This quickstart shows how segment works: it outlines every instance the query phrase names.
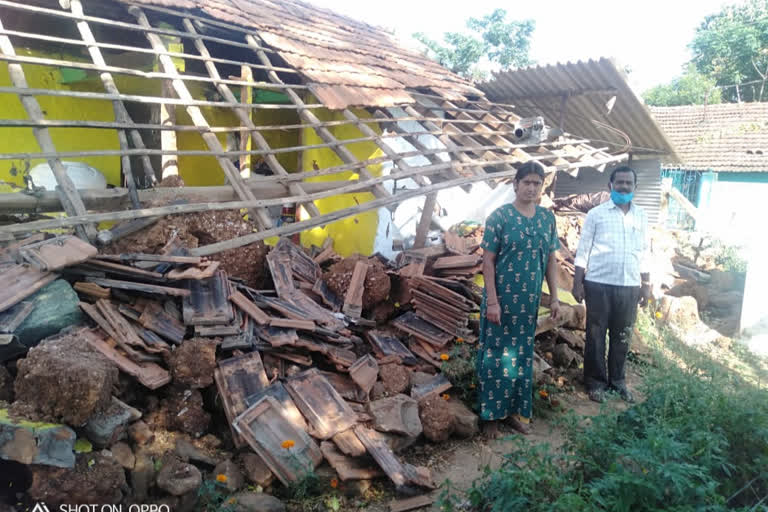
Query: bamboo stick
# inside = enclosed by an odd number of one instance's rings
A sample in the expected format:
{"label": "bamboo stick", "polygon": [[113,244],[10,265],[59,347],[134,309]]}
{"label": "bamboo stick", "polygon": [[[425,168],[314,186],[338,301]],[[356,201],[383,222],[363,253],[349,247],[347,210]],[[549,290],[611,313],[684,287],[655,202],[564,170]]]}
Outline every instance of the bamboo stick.
{"label": "bamboo stick", "polygon": [[[241,123],[250,129],[250,134],[254,143],[256,144],[260,151],[264,151],[265,160],[271,171],[276,175],[289,175],[286,170],[275,156],[263,135],[255,129],[256,127],[254,123],[251,119],[248,111],[236,108],[234,111]],[[217,88],[224,98],[231,102],[235,102],[234,95],[226,84],[222,83],[217,83]],[[314,203],[310,201],[301,201],[305,209],[311,216],[317,216],[321,214]],[[221,77],[215,65],[211,61],[206,61],[205,65],[211,78],[216,79]],[[196,48],[201,55],[205,57],[210,55],[209,51],[202,41],[196,39],[195,44]],[[300,185],[294,183],[290,185],[291,193],[295,195],[305,195]],[[195,35],[196,33],[193,25],[190,20],[186,19],[184,21],[185,28]]]}
{"label": "bamboo stick", "polygon": [[[76,25],[84,43],[88,44],[88,50],[95,65],[105,66],[106,62],[99,48],[93,45],[96,41],[87,21],[78,21]],[[123,170],[129,190],[133,190],[132,195],[132,201],[135,208],[140,207],[136,190],[135,180],[132,171],[129,156],[122,156],[122,163]],[[131,124],[132,120],[123,102],[119,100],[113,100],[113,107],[116,121]],[[107,72],[102,72],[100,78],[106,91],[111,94],[120,94],[111,74]],[[155,174],[148,156],[144,154],[141,158],[146,180],[151,184],[155,182]],[[142,137],[135,128],[128,131],[135,146],[139,149],[145,148]],[[73,13],[83,15],[83,8],[80,0],[70,0],[70,8]],[[121,149],[128,149],[128,143],[126,130],[119,130],[118,135]]]}
{"label": "bamboo stick", "polygon": [[[255,196],[245,184],[234,164],[226,156],[217,156],[217,159],[229,182],[240,198],[245,201],[255,200]],[[171,84],[179,98],[190,102],[193,98],[183,81],[179,78],[174,64],[171,58],[166,55],[159,55],[158,58],[161,65],[167,74],[176,75]],[[267,229],[272,226],[271,216],[263,207],[251,211],[252,217],[261,228]],[[195,125],[206,128],[210,126],[198,106],[187,106],[186,110]],[[219,153],[223,153],[224,149],[215,134],[208,132],[204,132],[200,134],[210,150]],[[144,12],[139,8],[134,6],[129,9],[130,13],[136,17],[140,25],[148,29],[152,28]],[[166,48],[162,40],[157,34],[147,31],[145,34],[152,47],[162,51]]]}
{"label": "bamboo stick", "polygon": [[[68,175],[61,161],[58,157],[49,158],[49,164],[56,179],[62,204],[68,215],[84,215],[86,211],[72,181]],[[19,98],[28,116],[34,120],[44,119],[42,110],[35,97],[20,92]],[[50,133],[47,128],[34,128],[33,132],[39,146],[43,152],[56,152]],[[22,66],[18,64],[8,64],[8,70],[11,81],[15,87],[22,91],[28,87],[25,75]],[[93,240],[96,235],[96,229],[91,223],[76,227],[77,235],[86,240]],[[0,36],[0,52],[4,55],[15,55],[15,50],[8,36]],[[0,19],[0,29],[4,28]]]}
{"label": "bamboo stick", "polygon": [[[343,162],[350,164],[359,163],[359,161],[346,147],[338,145],[338,141],[334,135],[326,128],[320,125],[320,121],[307,107],[295,91],[288,89],[287,93],[291,100],[298,110],[298,114],[303,121],[314,125],[313,129],[324,142],[330,144],[334,151]],[[253,35],[249,34],[245,36],[247,43],[256,53],[260,61],[264,64],[270,64],[269,57],[260,49]],[[377,197],[384,197],[389,196],[389,192],[382,186],[378,186],[373,188],[373,194]],[[365,166],[359,169],[359,174],[362,179],[371,179],[372,176]],[[274,83],[283,83],[282,81],[274,71],[269,71],[268,76]]]}

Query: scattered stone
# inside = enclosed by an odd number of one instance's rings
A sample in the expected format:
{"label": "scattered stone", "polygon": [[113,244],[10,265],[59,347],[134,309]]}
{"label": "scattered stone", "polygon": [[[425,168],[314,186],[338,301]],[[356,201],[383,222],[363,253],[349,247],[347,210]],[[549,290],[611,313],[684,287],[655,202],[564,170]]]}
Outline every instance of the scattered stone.
{"label": "scattered stone", "polygon": [[266,465],[261,457],[254,453],[243,453],[240,457],[241,464],[245,471],[245,476],[248,481],[253,484],[259,485],[263,488],[269,487],[275,479],[274,475],[267,465]]}
{"label": "scattered stone", "polygon": [[143,503],[148,497],[150,487],[154,484],[156,470],[152,458],[146,453],[141,451],[136,453],[135,458],[135,463],[130,473],[131,487],[133,490],[133,499],[138,503]]}
{"label": "scattered stone", "polygon": [[200,391],[192,389],[184,390],[175,389],[170,392],[168,398],[161,401],[161,407],[165,412],[165,418],[167,422],[167,428],[181,431],[196,437],[202,436],[208,429],[211,419],[210,415],[203,410],[203,400]]}
{"label": "scattered stone", "polygon": [[170,357],[169,366],[174,382],[183,387],[199,389],[207,387],[213,384],[213,377],[216,366],[216,342],[208,339],[196,338],[183,341],[172,353]]}
{"label": "scattered stone", "polygon": [[78,454],[75,467],[71,469],[55,468],[47,466],[30,466],[32,473],[32,483],[27,492],[32,501],[43,501],[50,507],[65,504],[86,504],[90,503],[107,504],[116,504],[121,502],[123,498],[123,489],[127,488],[124,469],[116,459],[99,453],[89,453],[87,454]]}
{"label": "scattered stone", "polygon": [[129,406],[117,398],[113,397],[111,403],[107,410],[97,413],[89,419],[85,427],[85,433],[89,440],[95,445],[100,448],[109,446],[121,439],[125,437],[125,433],[129,424],[141,418],[142,414],[139,410]]}
{"label": "scattered stone", "polygon": [[436,442],[441,442],[447,440],[455,430],[455,418],[448,406],[447,401],[440,397],[433,397],[419,403],[420,417],[425,437],[431,441]]}
{"label": "scattered stone", "polygon": [[409,384],[411,388],[422,386],[427,384],[431,382],[434,376],[424,372],[418,371],[410,372],[409,379]]}
{"label": "scattered stone", "polygon": [[233,504],[234,512],[285,512],[285,505],[278,499],[270,495],[262,493],[245,492],[241,492],[231,497],[235,503]]}
{"label": "scattered stone", "polygon": [[214,468],[213,473],[214,478],[218,481],[219,475],[223,475],[226,478],[223,484],[229,492],[235,492],[244,487],[245,483],[243,474],[239,467],[235,463],[230,460],[227,460],[220,463]]}
{"label": "scattered stone", "polygon": [[402,435],[390,433],[384,433],[378,432],[379,436],[386,441],[388,447],[395,453],[401,453],[403,452],[415,444],[419,438],[418,436],[410,437]]}
{"label": "scattered stone", "polygon": [[447,402],[448,408],[454,419],[455,430],[454,432],[458,437],[469,438],[473,437],[479,433],[479,419],[478,415],[468,408],[462,401],[452,399]]}
{"label": "scattered stone", "polygon": [[118,442],[111,446],[110,450],[115,459],[120,463],[122,467],[128,470],[132,470],[134,468],[136,461],[136,457],[128,444],[124,442]]}
{"label": "scattered stone", "polygon": [[384,384],[380,381],[375,382],[371,391],[371,400],[377,400],[386,397],[387,393]]}
{"label": "scattered stone", "polygon": [[216,466],[219,462],[214,458],[205,453],[183,438],[177,438],[174,451],[180,458],[186,462],[192,461],[206,464],[210,466]]}
{"label": "scattered stone", "polygon": [[556,345],[553,351],[553,361],[556,366],[563,368],[569,368],[577,358],[576,353],[569,347],[567,343],[561,343]]}
{"label": "scattered stone", "polygon": [[19,462],[25,464],[35,464],[46,465],[64,468],[72,468],[75,464],[74,446],[76,437],[75,431],[64,425],[28,421],[9,417],[7,409],[0,409],[0,458]]}
{"label": "scattered stone", "polygon": [[83,315],[79,306],[80,298],[68,282],[62,279],[58,279],[43,287],[30,297],[24,300],[33,302],[33,310],[14,332],[21,344],[31,348],[41,340],[59,333],[62,329],[82,323]]}
{"label": "scattered stone", "polygon": [[401,364],[392,363],[390,364],[385,364],[380,366],[379,375],[381,381],[387,394],[392,395],[401,393],[405,393],[408,389],[410,381],[408,370]]}
{"label": "scattered stone", "polygon": [[74,426],[81,426],[93,415],[104,410],[110,405],[112,388],[118,382],[118,370],[108,359],[92,350],[84,340],[73,335],[65,335],[45,340],[30,350],[25,358],[18,361],[18,373],[14,384],[16,400],[32,405],[43,419],[62,422]]}
{"label": "scattered stone", "polygon": [[157,486],[169,493],[175,496],[181,496],[187,493],[195,491],[199,488],[202,482],[202,476],[200,472],[194,465],[180,461],[174,457],[168,457],[163,458],[163,464],[157,476]]}
{"label": "scattered stone", "polygon": [[382,399],[371,402],[368,407],[369,413],[373,416],[375,429],[384,432],[390,432],[404,435],[410,437],[417,437],[422,431],[422,426],[419,417],[418,403],[407,395],[399,394],[392,397]]}
{"label": "scattered stone", "polygon": [[154,438],[154,434],[147,424],[143,421],[139,420],[130,425],[128,430],[130,438],[136,445],[143,445],[151,443]]}

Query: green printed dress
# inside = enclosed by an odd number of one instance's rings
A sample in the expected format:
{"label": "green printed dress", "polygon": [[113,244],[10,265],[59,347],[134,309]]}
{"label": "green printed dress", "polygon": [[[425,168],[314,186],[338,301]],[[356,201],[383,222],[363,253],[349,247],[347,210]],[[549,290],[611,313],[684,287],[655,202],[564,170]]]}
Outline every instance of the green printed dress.
{"label": "green printed dress", "polygon": [[480,385],[479,395],[482,420],[500,420],[516,414],[524,421],[531,418],[534,339],[542,286],[549,254],[559,248],[555,218],[551,212],[538,206],[532,219],[525,217],[510,203],[495,210],[487,219],[482,248],[496,254],[496,290],[501,312],[501,325],[488,322],[486,318],[486,293],[483,298],[477,361],[477,372]]}

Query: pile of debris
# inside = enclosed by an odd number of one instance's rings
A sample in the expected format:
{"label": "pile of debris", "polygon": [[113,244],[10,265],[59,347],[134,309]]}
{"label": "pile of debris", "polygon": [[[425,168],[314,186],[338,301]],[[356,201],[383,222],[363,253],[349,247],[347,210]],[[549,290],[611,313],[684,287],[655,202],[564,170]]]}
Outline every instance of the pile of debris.
{"label": "pile of debris", "polygon": [[[170,242],[152,247],[153,253],[129,252],[106,254],[73,236],[31,237],[0,251],[0,266],[8,284],[0,293],[1,360],[0,377],[7,406],[0,410],[0,464],[23,463],[18,490],[28,486],[28,499],[54,503],[142,503],[146,500],[193,507],[204,481],[226,481],[229,492],[241,490],[247,481],[266,489],[277,480],[286,486],[297,482],[326,461],[344,485],[386,475],[401,494],[416,494],[436,488],[429,469],[408,464],[397,455],[422,437],[434,442],[478,433],[478,417],[460,400],[445,393],[454,385],[439,371],[460,347],[465,351],[476,343],[482,290],[474,281],[481,268],[481,229],[463,236],[446,232],[444,245],[402,252],[394,263],[380,256],[340,258],[329,245],[306,251],[284,238],[264,257],[272,285],[260,290],[224,271],[222,262],[191,256],[178,232],[168,233]],[[555,325],[542,308],[537,332],[545,340],[536,363],[538,381],[553,382],[552,363],[577,374],[584,336],[568,329],[584,329],[583,306],[567,306],[562,325]],[[170,224],[163,221],[133,235],[138,240]]]}

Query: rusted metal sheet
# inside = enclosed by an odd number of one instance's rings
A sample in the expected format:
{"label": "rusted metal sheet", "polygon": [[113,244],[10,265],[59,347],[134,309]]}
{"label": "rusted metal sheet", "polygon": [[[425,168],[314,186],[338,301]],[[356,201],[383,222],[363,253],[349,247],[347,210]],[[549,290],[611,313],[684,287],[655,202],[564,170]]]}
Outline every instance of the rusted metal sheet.
{"label": "rusted metal sheet", "polygon": [[187,290],[189,295],[183,299],[183,317],[185,325],[206,326],[231,324],[235,317],[233,308],[229,301],[232,291],[226,272],[218,271],[213,277],[203,280],[191,280],[186,282]]}
{"label": "rusted metal sheet", "polygon": [[356,422],[356,414],[336,391],[328,381],[315,367],[297,375],[288,380],[286,385],[288,390],[297,406],[312,427],[312,436],[322,439],[327,439],[338,433],[351,428]]}
{"label": "rusted metal sheet", "polygon": [[285,486],[301,479],[307,472],[311,472],[323,459],[320,449],[305,431],[296,428],[282,413],[280,404],[270,397],[266,396],[237,417],[233,424],[236,431],[245,438],[249,445],[264,461]]}
{"label": "rusted metal sheet", "polygon": [[3,269],[2,276],[3,286],[0,292],[0,312],[3,312],[33,294],[47,284],[53,281],[57,278],[57,274],[42,271],[26,264],[19,265],[10,265]]}
{"label": "rusted metal sheet", "polygon": [[82,262],[97,254],[98,250],[93,246],[75,236],[65,235],[23,246],[18,251],[21,258],[42,271],[51,271]]}

